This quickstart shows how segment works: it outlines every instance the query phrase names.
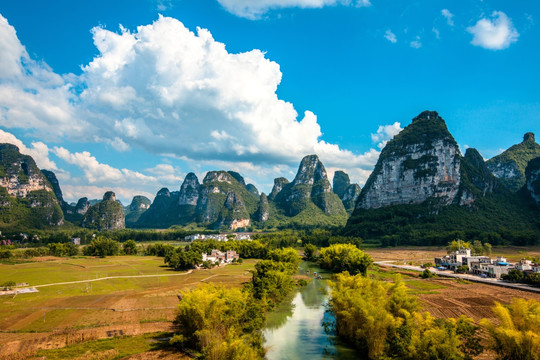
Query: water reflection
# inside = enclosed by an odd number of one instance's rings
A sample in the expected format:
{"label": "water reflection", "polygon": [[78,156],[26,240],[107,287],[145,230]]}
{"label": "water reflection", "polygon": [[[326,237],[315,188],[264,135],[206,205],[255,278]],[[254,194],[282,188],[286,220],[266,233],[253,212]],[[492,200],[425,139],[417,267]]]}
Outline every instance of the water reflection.
{"label": "water reflection", "polygon": [[[313,279],[310,284],[302,288],[294,294],[290,302],[286,301],[268,316],[268,322],[265,331],[266,345],[268,349],[267,358],[271,360],[276,359],[331,359],[335,358],[342,359],[353,359],[357,358],[352,350],[337,344],[334,337],[325,333],[322,322],[332,320],[325,311],[325,307],[328,302],[328,286],[324,274],[322,279]],[[301,265],[300,273],[306,273],[307,263]],[[312,267],[309,274],[313,277],[313,270],[320,273],[320,269]]]}

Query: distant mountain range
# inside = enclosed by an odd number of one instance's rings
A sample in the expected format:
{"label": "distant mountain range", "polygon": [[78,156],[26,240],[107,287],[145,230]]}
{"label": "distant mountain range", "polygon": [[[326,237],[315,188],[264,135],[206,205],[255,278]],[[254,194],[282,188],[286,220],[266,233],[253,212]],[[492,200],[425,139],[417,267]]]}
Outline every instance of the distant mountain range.
{"label": "distant mountain range", "polygon": [[413,119],[412,123],[386,144],[373,171],[362,190],[358,184],[352,184],[344,171],[335,171],[332,186],[322,163],[316,154],[303,157],[294,180],[275,178],[271,194],[260,193],[253,184],[247,184],[239,173],[232,171],[209,171],[201,183],[195,174],[189,172],[178,190],[160,189],[152,202],[144,196],[135,196],[130,205],[123,207],[111,192],[106,193],[103,200],[80,199],[75,205],[64,202],[60,185],[54,173],[46,170],[39,170],[31,157],[20,154],[16,146],[0,143],[0,229],[60,227],[65,220],[81,226],[103,230],[127,227],[146,228],[165,228],[174,225],[204,227],[214,229],[268,229],[290,227],[344,227],[344,233],[370,238],[381,238],[390,243],[405,239],[409,244],[415,236],[424,240],[431,235],[459,231],[502,234],[506,231],[520,231],[537,240],[540,232],[540,148],[532,133],[525,134],[523,141],[486,162],[476,149],[469,148],[463,156],[443,120],[436,112],[425,111]]}

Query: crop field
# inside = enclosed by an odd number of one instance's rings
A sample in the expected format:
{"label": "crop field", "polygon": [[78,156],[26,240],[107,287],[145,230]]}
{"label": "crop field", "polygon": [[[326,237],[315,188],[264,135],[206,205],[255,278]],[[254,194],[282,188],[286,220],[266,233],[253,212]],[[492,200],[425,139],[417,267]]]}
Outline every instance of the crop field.
{"label": "crop field", "polygon": [[[491,309],[497,301],[502,304],[509,304],[513,298],[535,299],[540,302],[540,294],[497,286],[445,278],[420,279],[419,272],[400,270],[392,268],[374,266],[367,274],[373,278],[385,281],[395,281],[398,275],[409,289],[411,294],[417,295],[421,301],[423,309],[438,318],[458,317],[463,314],[477,321],[483,318],[494,319],[494,315]],[[433,257],[442,255],[446,253],[445,248],[391,248],[389,249],[371,249],[366,251],[377,261],[390,261],[401,262],[405,259],[414,263],[433,262]],[[526,256],[540,256],[539,247],[520,248],[516,247],[508,247],[504,248],[494,248],[492,257],[499,255],[505,256],[512,261],[516,261]]]}
{"label": "crop field", "polygon": [[[230,265],[210,270],[196,270],[190,273],[173,271],[163,266],[163,259],[155,257],[133,256],[121,256],[101,259],[97,258],[68,258],[11,265],[0,265],[3,280],[13,280],[17,282],[28,282],[30,286],[77,281],[84,282],[39,287],[37,293],[0,296],[0,358],[12,358],[16,355],[24,358],[35,355],[37,350],[70,347],[83,342],[89,344],[94,340],[108,338],[141,336],[145,334],[170,331],[180,291],[192,288],[203,282],[219,283],[228,286],[239,286],[251,278],[249,271],[254,266],[255,260],[248,260],[240,265]],[[92,279],[116,276],[135,276],[126,278],[115,278],[97,281],[87,281]],[[103,358],[117,358],[112,356]]]}

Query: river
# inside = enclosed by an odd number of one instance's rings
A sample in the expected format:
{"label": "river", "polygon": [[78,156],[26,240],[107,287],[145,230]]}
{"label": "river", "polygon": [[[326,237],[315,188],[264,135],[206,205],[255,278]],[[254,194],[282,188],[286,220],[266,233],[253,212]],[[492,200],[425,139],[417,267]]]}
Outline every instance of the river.
{"label": "river", "polygon": [[[325,311],[329,298],[327,280],[331,274],[324,273],[312,263],[303,262],[300,266],[300,274],[310,275],[313,279],[313,272],[316,271],[324,278],[320,279],[314,279],[306,286],[299,289],[267,316],[267,323],[264,333],[266,339],[267,359],[272,360],[286,360],[307,359],[311,360],[322,359],[358,359],[354,351],[341,344],[336,337],[326,333],[322,323],[333,321],[333,316]],[[305,273],[309,268],[309,274]]]}

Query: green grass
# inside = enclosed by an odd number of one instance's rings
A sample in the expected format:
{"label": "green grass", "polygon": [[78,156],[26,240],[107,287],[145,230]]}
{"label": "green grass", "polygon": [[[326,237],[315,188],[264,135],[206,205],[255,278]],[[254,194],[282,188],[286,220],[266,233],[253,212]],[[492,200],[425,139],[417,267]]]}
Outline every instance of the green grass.
{"label": "green grass", "polygon": [[131,355],[158,349],[165,346],[156,340],[168,336],[168,333],[154,333],[140,336],[128,337],[119,337],[90,341],[58,349],[44,350],[40,350],[36,353],[38,357],[45,356],[47,360],[64,359],[72,359],[84,355],[92,355],[99,356],[99,353],[113,350],[111,359],[119,359]]}
{"label": "green grass", "polygon": [[3,278],[16,281],[17,283],[28,282],[30,286],[52,283],[86,280],[110,276],[150,275],[151,274],[170,274],[171,270],[163,266],[163,259],[158,257],[128,256],[116,256],[118,257],[98,258],[64,258],[52,261],[36,262],[28,262],[10,265],[0,264],[0,272]]}

